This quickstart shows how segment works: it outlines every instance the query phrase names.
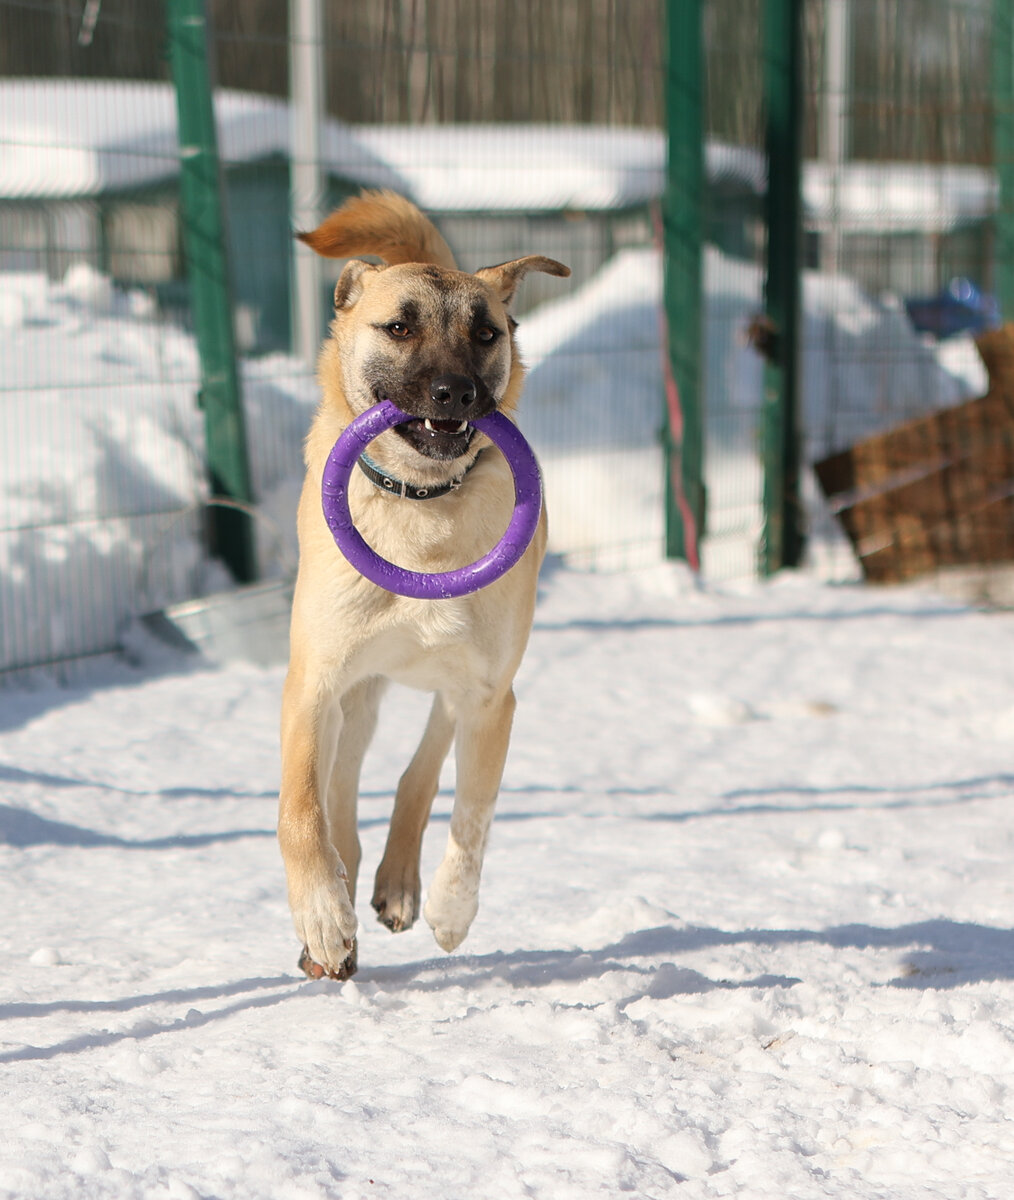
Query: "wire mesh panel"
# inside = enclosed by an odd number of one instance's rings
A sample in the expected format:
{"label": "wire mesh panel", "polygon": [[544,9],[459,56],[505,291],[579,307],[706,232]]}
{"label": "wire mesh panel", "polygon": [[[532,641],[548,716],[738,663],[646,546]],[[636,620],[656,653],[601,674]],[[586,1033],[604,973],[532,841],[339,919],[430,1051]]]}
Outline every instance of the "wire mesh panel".
{"label": "wire mesh panel", "polygon": [[[985,392],[988,381],[971,337],[998,319],[989,294],[994,285],[997,178],[992,162],[993,130],[989,43],[996,6],[989,0],[805,0],[803,4],[804,96],[802,111],[804,248],[800,361],[801,442],[804,467],[869,435]],[[761,524],[761,468],[757,451],[765,331],[751,324],[763,303],[761,198],[766,187],[762,147],[764,103],[759,55],[760,5],[710,0],[706,8],[707,130],[712,155],[720,142],[730,164],[723,176],[712,170],[706,316],[708,533],[704,557],[706,573],[715,578],[752,571]],[[859,567],[808,468],[803,477],[811,562],[834,577],[854,577]]]}
{"label": "wire mesh panel", "polygon": [[[173,171],[176,158],[170,120],[163,139],[147,137],[159,115],[157,96],[133,82],[0,79],[0,335],[4,368],[0,391],[0,670],[104,651],[115,645],[123,618],[146,594],[154,604],[189,593],[202,565],[195,508],[202,490],[202,452],[187,390],[195,368],[189,338],[160,314],[159,283],[173,274],[174,220],[151,198],[137,201]],[[108,258],[110,233],[120,235],[120,266],[128,272],[119,287],[113,283]],[[115,213],[116,196],[127,197],[123,212]]]}
{"label": "wire mesh panel", "polygon": [[[0,387],[3,427],[0,467],[0,672],[115,649],[132,615],[228,585],[204,538],[207,484],[197,356],[183,249],[175,102],[166,62],[166,5],[129,0],[59,7],[40,0],[0,0],[0,327],[6,369]],[[576,561],[620,566],[659,559],[662,543],[660,273],[651,214],[664,174],[660,0],[549,0],[354,4],[333,0],[323,5],[324,104],[317,144],[322,213],[362,187],[390,187],[411,196],[438,221],[466,270],[528,253],[544,253],[572,266],[572,284],[537,277],[527,281],[516,308],[530,378],[523,423],[544,462],[555,552]],[[293,45],[286,6],[254,0],[213,0],[208,6],[217,79],[215,107],[235,315],[262,564],[268,575],[290,569],[303,437],[317,396],[310,356],[296,357],[292,274]],[[319,332],[324,333],[337,263],[319,269]]]}
{"label": "wire mesh panel", "polygon": [[[805,454],[811,463],[922,416],[986,393],[988,381],[972,337],[995,324],[993,246],[997,183],[992,163],[993,128],[990,71],[990,40],[995,6],[982,0],[825,0],[809,5],[807,15],[811,46],[807,138],[810,156],[803,178],[808,244],[802,353]],[[855,560],[811,482],[811,519],[814,550],[832,572],[855,572]]]}
{"label": "wire mesh panel", "polygon": [[[290,97],[305,44],[289,35],[289,7],[266,0],[209,0],[218,142],[261,565],[268,577],[290,571],[302,441],[317,395],[293,282],[293,166],[312,156],[321,213],[363,187],[390,187],[412,197],[437,220],[465,270],[535,252],[569,263],[573,279],[529,278],[518,299],[519,341],[530,369],[521,422],[544,463],[554,553],[579,564],[626,567],[657,561],[663,553],[661,266],[654,228],[665,177],[663,0],[324,0],[316,42],[324,105],[309,152]],[[166,5],[141,0],[55,5],[46,0],[0,0],[0,611],[0,671],[115,649],[131,615],[228,584],[203,536],[208,489],[196,353],[181,234],[177,116],[165,52]],[[987,382],[969,333],[996,321],[998,205],[1006,205],[995,168],[996,0],[804,0],[802,434],[805,465],[915,417],[984,393]],[[758,436],[765,348],[754,319],[764,305],[762,0],[704,0],[706,202],[703,330],[707,512],[702,565],[709,579],[753,574],[762,520]],[[856,558],[808,470],[804,479],[812,560],[836,576],[856,574]],[[325,332],[338,263],[315,267],[310,345]]]}

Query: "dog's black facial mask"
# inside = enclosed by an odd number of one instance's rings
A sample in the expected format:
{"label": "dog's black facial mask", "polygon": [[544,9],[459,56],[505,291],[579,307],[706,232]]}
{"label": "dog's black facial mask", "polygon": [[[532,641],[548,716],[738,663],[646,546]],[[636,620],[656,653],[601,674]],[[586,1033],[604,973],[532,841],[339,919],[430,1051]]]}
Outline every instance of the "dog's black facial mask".
{"label": "dog's black facial mask", "polygon": [[463,305],[461,295],[447,294],[434,297],[442,302],[421,303],[409,299],[400,304],[389,320],[373,322],[373,333],[381,339],[363,363],[364,380],[377,400],[388,399],[416,419],[396,427],[397,434],[421,455],[439,461],[453,461],[467,453],[475,431],[471,422],[496,410],[498,388],[502,393],[509,376],[510,360],[502,354],[509,331],[502,329],[480,298],[472,297]]}
{"label": "dog's black facial mask", "polygon": [[[432,370],[424,371],[409,379],[401,379],[388,369],[390,364],[383,361],[376,372],[369,371],[372,392],[377,401],[387,399],[416,419],[395,427],[395,432],[415,450],[424,456],[441,461],[451,461],[467,453],[475,431],[472,421],[495,411],[495,400],[481,376],[452,373],[437,374]],[[457,399],[443,399],[449,393],[467,393]]]}

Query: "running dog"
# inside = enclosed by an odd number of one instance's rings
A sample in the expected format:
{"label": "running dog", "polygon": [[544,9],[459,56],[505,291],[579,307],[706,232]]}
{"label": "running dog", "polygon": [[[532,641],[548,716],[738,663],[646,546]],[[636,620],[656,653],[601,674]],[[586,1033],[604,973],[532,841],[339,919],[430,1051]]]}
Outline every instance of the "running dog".
{"label": "running dog", "polygon": [[528,256],[470,273],[461,272],[440,233],[414,205],[391,192],[368,192],[349,201],[300,239],[324,257],[374,256],[380,265],[353,258],[342,270],[334,292],[335,315],[317,367],[323,397],[305,444],[306,478],[298,512],[299,562],[281,720],[282,772],[278,831],[294,924],[303,948],[299,966],[312,978],[347,979],[356,969],[355,889],[360,860],[356,810],[360,767],[376,723],[379,702],[389,679],[435,694],[424,736],[398,784],[386,847],[375,878],[372,902],[380,921],[395,932],[410,928],[420,911],[420,845],[447,752],[456,745],[456,790],[446,851],[428,893],[424,914],[440,947],[450,952],[464,940],[477,910],[481,864],[508,747],[515,701],[512,684],[531,630],[538,572],[546,544],[545,515],[523,559],[494,584],[459,599],[416,600],[393,594],[364,579],[337,550],[322,513],[321,484],[324,465],[339,434],[358,415],[386,398],[414,418],[375,439],[349,482],[350,505],[357,528],[380,555],[410,570],[430,573],[456,569],[481,557],[503,534],[515,505],[512,474],[502,455],[470,422],[496,410],[513,417],[524,378],[508,308],[521,280],[530,270],[566,277],[570,269],[548,257]]}

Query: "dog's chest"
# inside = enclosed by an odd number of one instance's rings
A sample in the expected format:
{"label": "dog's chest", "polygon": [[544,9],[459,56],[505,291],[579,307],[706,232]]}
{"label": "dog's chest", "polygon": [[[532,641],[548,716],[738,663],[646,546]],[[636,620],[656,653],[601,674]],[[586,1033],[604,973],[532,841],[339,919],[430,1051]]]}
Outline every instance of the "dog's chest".
{"label": "dog's chest", "polygon": [[472,617],[467,600],[401,601],[383,624],[360,648],[357,674],[380,675],[407,686],[424,690],[444,690],[451,680],[484,675],[484,657],[477,645]]}

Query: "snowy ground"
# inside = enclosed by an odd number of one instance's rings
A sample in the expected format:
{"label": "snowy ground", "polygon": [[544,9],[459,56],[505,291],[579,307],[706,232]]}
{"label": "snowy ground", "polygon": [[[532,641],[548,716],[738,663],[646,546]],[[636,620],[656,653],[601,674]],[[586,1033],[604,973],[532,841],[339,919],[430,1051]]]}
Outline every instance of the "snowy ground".
{"label": "snowy ground", "polygon": [[[622,575],[549,574],[520,679],[517,725],[473,933],[458,953],[443,956],[424,925],[392,937],[361,900],[361,973],[345,985],[299,978],[273,827],[280,670],[167,663],[117,674],[85,688],[0,692],[0,802],[2,934],[0,1197],[208,1198],[525,1197],[584,1200],[589,1196],[1006,1200],[1014,1161],[1014,874],[1011,865],[1014,616],[959,609],[927,591],[832,587],[789,575],[765,586],[695,592],[674,568]],[[421,719],[416,696],[394,695],[364,776],[362,820],[367,880],[379,857],[392,788]],[[430,874],[445,836],[450,797],[441,793],[424,856]]]}

